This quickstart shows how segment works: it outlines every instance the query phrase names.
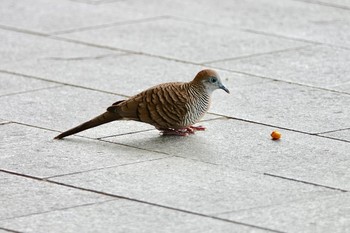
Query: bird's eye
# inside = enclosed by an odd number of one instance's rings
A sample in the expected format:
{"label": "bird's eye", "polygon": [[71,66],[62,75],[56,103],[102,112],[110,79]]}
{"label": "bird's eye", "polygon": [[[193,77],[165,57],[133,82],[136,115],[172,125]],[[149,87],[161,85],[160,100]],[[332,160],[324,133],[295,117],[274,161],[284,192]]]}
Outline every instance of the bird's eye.
{"label": "bird's eye", "polygon": [[215,77],[212,77],[209,79],[210,83],[215,83],[219,80]]}

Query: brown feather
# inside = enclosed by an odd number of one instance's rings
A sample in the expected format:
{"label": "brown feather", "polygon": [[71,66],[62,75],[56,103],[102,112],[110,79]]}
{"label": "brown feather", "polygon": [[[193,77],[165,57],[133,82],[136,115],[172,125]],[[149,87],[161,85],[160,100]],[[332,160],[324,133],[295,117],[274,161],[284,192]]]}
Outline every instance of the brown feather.
{"label": "brown feather", "polygon": [[61,139],[65,137],[85,130],[91,128],[116,120],[121,119],[120,115],[117,113],[112,113],[107,111],[107,112],[104,113],[80,125],[62,133],[55,137],[54,139]]}

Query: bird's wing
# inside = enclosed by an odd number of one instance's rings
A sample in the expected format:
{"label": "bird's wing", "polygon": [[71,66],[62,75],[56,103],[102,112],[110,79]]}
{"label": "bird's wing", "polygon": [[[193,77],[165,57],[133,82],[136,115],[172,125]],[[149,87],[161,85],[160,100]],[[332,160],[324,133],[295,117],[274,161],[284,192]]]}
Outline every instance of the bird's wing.
{"label": "bird's wing", "polygon": [[159,129],[164,128],[181,128],[183,125],[184,119],[188,110],[187,109],[188,98],[189,98],[188,92],[182,83],[166,83],[153,87],[134,96],[127,100],[118,102],[107,109],[108,111],[117,112],[125,119],[135,120],[151,124],[152,125]]}

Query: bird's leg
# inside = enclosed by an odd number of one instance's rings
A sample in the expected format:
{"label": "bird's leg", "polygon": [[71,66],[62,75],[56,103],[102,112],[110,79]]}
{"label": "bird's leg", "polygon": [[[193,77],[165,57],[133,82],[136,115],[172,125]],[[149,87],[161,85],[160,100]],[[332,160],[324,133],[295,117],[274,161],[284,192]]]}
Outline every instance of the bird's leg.
{"label": "bird's leg", "polygon": [[191,127],[187,127],[189,128],[193,131],[204,131],[207,129],[203,126],[189,126]]}
{"label": "bird's leg", "polygon": [[202,126],[190,126],[186,128],[177,129],[167,128],[163,129],[159,129],[162,133],[164,135],[171,135],[184,136],[188,136],[190,134],[195,134],[196,131],[204,131],[206,128]]}
{"label": "bird's leg", "polygon": [[189,134],[188,130],[186,129],[175,129],[170,128],[166,129],[160,129],[160,130],[162,133],[162,135],[169,135],[184,136],[188,136]]}

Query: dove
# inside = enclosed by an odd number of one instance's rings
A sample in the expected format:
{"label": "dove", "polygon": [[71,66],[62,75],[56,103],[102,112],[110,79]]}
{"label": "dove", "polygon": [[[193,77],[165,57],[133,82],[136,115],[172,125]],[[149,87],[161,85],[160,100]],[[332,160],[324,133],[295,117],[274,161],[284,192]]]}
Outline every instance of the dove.
{"label": "dove", "polygon": [[147,123],[153,126],[165,135],[170,135],[187,136],[196,132],[194,131],[202,131],[206,129],[201,126],[192,126],[196,123],[203,117],[208,110],[210,105],[212,92],[217,89],[221,89],[230,94],[228,89],[223,85],[219,76],[216,71],[209,69],[204,69],[197,74],[191,82],[174,82],[159,84],[131,97],[127,99],[116,102],[107,108],[106,112],[80,125],[58,135],[53,139],[61,139],[70,135],[110,122],[118,120],[132,120]]}

